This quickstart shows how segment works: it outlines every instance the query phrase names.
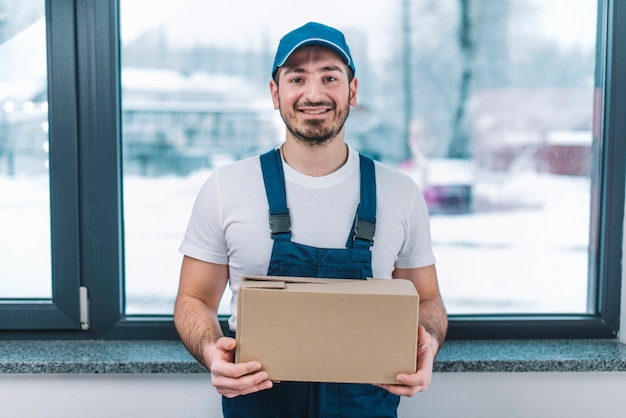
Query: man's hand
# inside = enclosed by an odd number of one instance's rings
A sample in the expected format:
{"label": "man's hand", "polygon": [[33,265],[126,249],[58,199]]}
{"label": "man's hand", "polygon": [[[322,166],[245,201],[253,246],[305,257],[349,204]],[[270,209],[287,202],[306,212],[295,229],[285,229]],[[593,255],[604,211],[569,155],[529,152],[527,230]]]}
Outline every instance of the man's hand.
{"label": "man's hand", "polygon": [[251,393],[271,388],[273,384],[268,378],[267,372],[261,370],[262,366],[259,362],[251,362],[235,364],[234,359],[236,340],[232,338],[222,337],[214,345],[208,346],[205,350],[205,355],[210,368],[212,383],[220,394],[228,398],[232,398],[237,396]]}
{"label": "man's hand", "polygon": [[427,332],[423,326],[420,326],[418,332],[417,367],[416,373],[412,374],[400,374],[395,377],[400,384],[385,384],[375,385],[387,390],[392,393],[401,396],[411,397],[418,393],[426,390],[431,382],[435,355],[437,351],[437,341]]}

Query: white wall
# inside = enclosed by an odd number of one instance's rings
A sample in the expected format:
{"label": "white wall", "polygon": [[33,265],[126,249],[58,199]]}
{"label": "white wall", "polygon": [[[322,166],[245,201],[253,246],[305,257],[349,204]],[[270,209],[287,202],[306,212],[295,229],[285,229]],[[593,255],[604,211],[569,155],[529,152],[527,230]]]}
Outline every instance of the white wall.
{"label": "white wall", "polygon": [[614,373],[549,373],[446,373],[436,374],[428,391],[401,402],[400,417],[465,418],[548,418],[565,417],[569,418],[586,417],[626,417],[626,372]]}
{"label": "white wall", "polygon": [[[410,399],[404,398],[401,403],[400,418],[431,418],[461,417],[465,418],[568,417],[609,417],[626,416],[626,372],[612,373],[442,373],[436,374],[433,383],[428,391]],[[209,375],[0,375],[0,416],[8,418],[30,418],[34,417],[57,418],[167,418],[186,417],[221,418],[220,398],[211,385]]]}

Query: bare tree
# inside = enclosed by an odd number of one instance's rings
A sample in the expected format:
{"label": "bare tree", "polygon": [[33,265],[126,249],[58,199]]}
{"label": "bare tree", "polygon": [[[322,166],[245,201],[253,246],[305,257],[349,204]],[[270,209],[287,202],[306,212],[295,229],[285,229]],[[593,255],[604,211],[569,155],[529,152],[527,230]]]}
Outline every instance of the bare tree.
{"label": "bare tree", "polygon": [[462,159],[467,159],[471,157],[469,134],[467,127],[467,105],[470,93],[470,89],[473,77],[473,64],[475,53],[475,48],[472,30],[471,5],[471,0],[459,0],[460,19],[459,23],[458,40],[461,56],[461,63],[462,67],[458,98],[452,121],[452,136],[448,151],[448,157]]}
{"label": "bare tree", "polygon": [[402,21],[403,55],[403,80],[404,102],[403,140],[405,145],[403,152],[405,158],[411,157],[411,152],[409,144],[410,128],[413,117],[413,91],[412,74],[413,70],[412,61],[412,52],[411,7],[411,0],[403,0],[402,5]]}

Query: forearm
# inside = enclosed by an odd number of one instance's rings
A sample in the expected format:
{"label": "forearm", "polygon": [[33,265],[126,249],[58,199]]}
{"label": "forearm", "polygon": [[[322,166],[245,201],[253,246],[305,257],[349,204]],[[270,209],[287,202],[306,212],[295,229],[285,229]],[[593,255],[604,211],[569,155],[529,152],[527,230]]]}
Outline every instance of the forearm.
{"label": "forearm", "polygon": [[443,343],[447,334],[448,322],[447,314],[441,298],[438,297],[422,301],[420,304],[419,321],[419,325],[423,326],[432,337],[436,345],[434,354],[436,355]]}
{"label": "forearm", "polygon": [[223,335],[216,312],[211,311],[203,302],[195,298],[187,296],[179,296],[176,302],[174,312],[174,322],[178,333],[183,343],[192,356],[205,367],[210,371],[210,363],[206,351],[207,347],[217,342]]}

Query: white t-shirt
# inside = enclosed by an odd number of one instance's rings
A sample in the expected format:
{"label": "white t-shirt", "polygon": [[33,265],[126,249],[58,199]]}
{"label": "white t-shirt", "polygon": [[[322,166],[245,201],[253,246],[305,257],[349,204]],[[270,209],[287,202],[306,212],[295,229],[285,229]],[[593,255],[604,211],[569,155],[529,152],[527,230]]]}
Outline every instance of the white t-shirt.
{"label": "white t-shirt", "polygon": [[[268,206],[259,157],[255,156],[217,168],[202,187],[197,197],[180,251],[187,256],[211,263],[229,264],[229,285],[232,292],[230,328],[235,330],[238,287],[243,275],[266,275],[273,245],[268,221]],[[411,177],[375,161],[377,197],[376,228],[372,250],[372,269],[374,278],[391,278],[394,268],[416,268],[435,264],[435,259],[431,246],[430,229],[426,203],[419,188]],[[340,169],[326,176],[312,177],[297,172],[283,161],[288,206],[291,218],[292,241],[319,248],[344,248],[351,231],[360,196],[360,174],[358,153],[349,147],[348,160]]]}

